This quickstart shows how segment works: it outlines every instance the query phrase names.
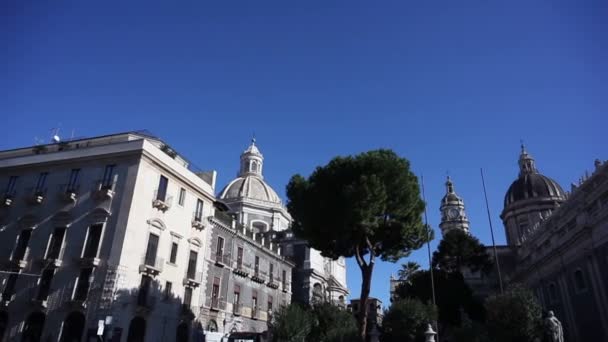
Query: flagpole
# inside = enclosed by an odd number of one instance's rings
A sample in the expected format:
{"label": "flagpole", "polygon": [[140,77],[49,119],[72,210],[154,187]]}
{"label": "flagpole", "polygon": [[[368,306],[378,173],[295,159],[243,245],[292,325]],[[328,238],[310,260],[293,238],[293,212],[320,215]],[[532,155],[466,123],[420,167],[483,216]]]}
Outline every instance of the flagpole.
{"label": "flagpole", "polygon": [[484,194],[487,212],[487,215],[489,223],[491,235],[495,261],[496,265],[500,289],[501,294],[505,293],[504,292],[502,279],[497,251],[495,241],[492,223],[489,207],[486,189],[483,171],[483,168],[480,168],[481,177]]}
{"label": "flagpole", "polygon": [[[427,230],[427,249],[429,261],[429,266],[431,282],[432,297],[432,301],[435,308],[436,308],[436,298],[434,280],[432,261],[431,255],[430,240],[430,232],[428,224],[427,209],[426,201],[424,187],[424,179],[422,174],[421,176],[421,186],[423,201],[425,202],[424,215],[425,222],[425,226]],[[436,336],[439,341],[439,328],[437,322],[435,322],[435,328],[437,329]]]}

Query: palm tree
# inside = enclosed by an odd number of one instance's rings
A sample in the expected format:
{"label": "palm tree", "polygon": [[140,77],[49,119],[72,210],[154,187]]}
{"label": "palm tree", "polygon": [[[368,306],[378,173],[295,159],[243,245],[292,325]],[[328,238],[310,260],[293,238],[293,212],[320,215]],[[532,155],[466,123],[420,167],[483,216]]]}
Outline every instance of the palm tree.
{"label": "palm tree", "polygon": [[421,267],[418,263],[410,261],[406,263],[401,265],[401,269],[398,272],[398,274],[399,280],[404,281],[408,281],[414,273],[418,272],[419,271]]}

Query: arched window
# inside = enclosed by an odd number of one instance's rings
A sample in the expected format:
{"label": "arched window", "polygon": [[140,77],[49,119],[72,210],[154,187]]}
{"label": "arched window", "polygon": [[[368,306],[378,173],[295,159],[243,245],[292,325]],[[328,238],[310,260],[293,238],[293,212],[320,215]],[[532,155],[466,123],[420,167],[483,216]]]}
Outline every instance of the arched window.
{"label": "arched window", "polygon": [[40,312],[36,312],[31,314],[30,315],[25,324],[22,335],[22,342],[37,342],[41,340],[42,332],[44,327],[45,319],[46,317],[44,313]]}
{"label": "arched window", "polygon": [[127,338],[127,342],[145,342],[146,322],[144,318],[137,316],[130,321],[128,334]]}
{"label": "arched window", "polygon": [[66,318],[63,325],[61,335],[61,342],[66,342],[81,341],[85,326],[85,317],[83,313],[79,312],[71,312]]}
{"label": "arched window", "polygon": [[211,332],[217,332],[218,330],[218,326],[215,320],[214,321],[213,319],[208,322],[207,330]]}
{"label": "arched window", "polygon": [[585,280],[584,275],[581,269],[577,269],[574,273],[574,280],[577,292],[578,291],[583,291],[587,288]]}

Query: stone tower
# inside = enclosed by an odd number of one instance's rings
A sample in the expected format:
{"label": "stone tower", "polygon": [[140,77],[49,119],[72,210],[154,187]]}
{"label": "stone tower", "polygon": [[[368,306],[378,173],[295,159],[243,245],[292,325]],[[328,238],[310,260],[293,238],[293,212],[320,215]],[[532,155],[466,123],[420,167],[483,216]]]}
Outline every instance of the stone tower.
{"label": "stone tower", "polygon": [[448,177],[446,183],[446,193],[441,202],[440,210],[441,212],[441,222],[439,226],[442,232],[444,236],[448,231],[456,229],[469,233],[469,222],[465,211],[464,200],[455,193],[453,183],[449,176]]}

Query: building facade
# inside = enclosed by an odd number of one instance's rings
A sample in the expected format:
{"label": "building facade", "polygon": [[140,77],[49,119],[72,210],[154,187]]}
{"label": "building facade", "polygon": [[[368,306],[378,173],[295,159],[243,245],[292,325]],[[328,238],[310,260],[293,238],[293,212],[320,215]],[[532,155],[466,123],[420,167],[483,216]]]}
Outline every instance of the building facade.
{"label": "building facade", "polygon": [[[292,265],[281,257],[277,248],[254,242],[250,232],[239,233],[223,214],[215,196],[215,172],[200,172],[192,168],[188,161],[161,140],[144,132],[131,132],[70,141],[0,152],[0,185],[5,186],[0,203],[0,284],[2,292],[0,304],[0,340],[51,341],[97,340],[100,333],[108,341],[188,341],[202,338],[203,331],[224,328],[226,317],[218,314],[227,311],[263,321],[273,299],[279,305],[290,302],[290,277],[281,277],[282,273],[290,274]],[[266,272],[266,279],[251,284],[256,274],[255,267],[246,274],[240,270],[256,260],[255,255],[260,255],[259,273]],[[259,287],[260,314],[253,314],[253,292],[255,287]],[[251,329],[262,330],[261,324],[233,324],[231,330]],[[238,259],[230,258],[230,253],[239,254],[239,248],[243,249],[242,267]],[[233,299],[240,283],[243,289],[242,301]],[[277,275],[276,281],[269,274],[269,264],[275,264]],[[225,237],[223,249],[218,246],[219,237]],[[228,250],[228,243],[237,251]]]}
{"label": "building facade", "polygon": [[509,275],[510,281],[524,283],[533,289],[545,310],[553,310],[564,326],[565,339],[569,341],[608,340],[608,245],[608,163],[596,160],[593,172],[584,176],[577,185],[572,184],[570,193],[564,192],[557,182],[539,173],[532,157],[523,147],[519,160],[520,173],[505,195],[504,209],[501,215],[505,228],[508,243],[517,262]]}
{"label": "building facade", "polygon": [[236,178],[230,182],[219,194],[219,198],[229,208],[229,212],[237,218],[237,222],[251,231],[258,240],[280,245],[284,255],[294,262],[295,266],[292,274],[293,290],[293,301],[310,304],[316,301],[329,301],[345,307],[348,293],[346,282],[346,267],[344,258],[333,260],[321,256],[320,252],[309,247],[305,241],[295,238],[290,230],[291,217],[276,192],[264,180],[263,174],[264,158],[253,139],[251,145],[240,155],[240,167]]}

